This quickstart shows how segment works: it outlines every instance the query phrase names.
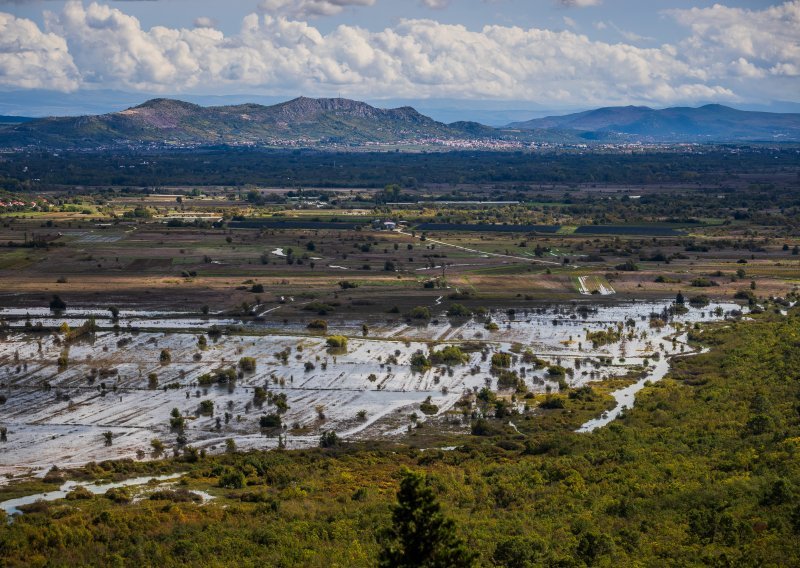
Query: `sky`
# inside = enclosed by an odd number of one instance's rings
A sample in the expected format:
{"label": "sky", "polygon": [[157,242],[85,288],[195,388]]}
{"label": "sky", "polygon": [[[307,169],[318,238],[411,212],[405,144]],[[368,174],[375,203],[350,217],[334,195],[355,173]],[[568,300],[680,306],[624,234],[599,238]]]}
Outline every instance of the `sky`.
{"label": "sky", "polygon": [[193,98],[213,96],[268,101],[304,96],[341,96],[374,102],[418,101],[418,106],[487,109],[572,109],[631,104],[658,107],[720,103],[740,107],[784,108],[800,104],[800,0],[784,2],[725,0],[717,3],[696,0],[249,0],[0,0],[0,113],[38,115],[61,100],[60,112],[73,115],[93,103],[100,107],[157,96]]}

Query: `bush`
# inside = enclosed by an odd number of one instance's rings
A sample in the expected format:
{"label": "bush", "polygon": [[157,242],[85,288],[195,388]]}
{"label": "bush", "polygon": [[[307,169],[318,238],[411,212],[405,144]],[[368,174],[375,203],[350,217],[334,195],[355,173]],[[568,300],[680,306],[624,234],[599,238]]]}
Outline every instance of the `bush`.
{"label": "bush", "polygon": [[323,332],[327,332],[328,324],[326,320],[312,320],[307,326],[308,329],[314,330],[318,330]]}
{"label": "bush", "polygon": [[564,400],[562,397],[552,396],[548,396],[540,405],[541,408],[548,409],[561,409],[565,408]]}
{"label": "bush", "polygon": [[132,500],[131,496],[127,489],[123,487],[116,488],[112,488],[107,491],[104,496],[109,499],[116,503],[125,504],[130,503]]}
{"label": "bush", "polygon": [[694,287],[710,287],[719,286],[716,282],[704,277],[699,277],[692,280],[691,281],[690,285]]}
{"label": "bush", "polygon": [[409,318],[417,320],[427,320],[431,319],[431,313],[429,308],[422,306],[417,306],[412,309],[409,313]]}
{"label": "bush", "polygon": [[451,305],[447,312],[448,317],[467,317],[471,315],[472,311],[463,305],[458,303]]}
{"label": "bush", "polygon": [[245,475],[238,469],[229,468],[219,477],[219,486],[225,488],[236,489],[240,489],[244,487],[246,483]]}
{"label": "bush", "polygon": [[491,362],[492,367],[499,368],[510,368],[512,362],[512,358],[510,354],[506,353],[496,353],[492,355]]}
{"label": "bush", "polygon": [[627,260],[626,262],[615,266],[615,269],[619,271],[638,271],[639,267],[636,263],[631,260]]}
{"label": "bush", "polygon": [[94,496],[86,487],[82,486],[78,486],[67,494],[66,499],[71,500],[85,500],[92,499]]}
{"label": "bush", "polygon": [[526,568],[538,565],[541,561],[542,557],[546,550],[546,543],[537,537],[525,536],[513,536],[504,539],[496,545],[492,559],[495,565],[510,568]]}
{"label": "bush", "polygon": [[500,390],[507,390],[512,389],[521,391],[526,390],[525,384],[515,371],[506,370],[502,370],[499,375],[497,381],[497,388]]}
{"label": "bush", "polygon": [[428,396],[420,405],[420,409],[424,414],[429,415],[433,415],[437,413],[440,407],[432,403],[431,396]]}
{"label": "bush", "polygon": [[251,372],[249,373],[255,372],[256,368],[256,359],[252,357],[242,357],[239,361],[238,365],[241,370],[245,372]]}
{"label": "bush", "polygon": [[586,337],[587,341],[591,341],[595,348],[620,341],[622,335],[619,328],[610,327],[605,330],[600,330],[586,333]]}
{"label": "bush", "polygon": [[323,433],[320,439],[320,444],[319,444],[321,448],[331,448],[336,447],[340,445],[340,441],[335,431],[328,431]]}
{"label": "bush", "polygon": [[327,338],[326,342],[329,348],[333,350],[344,351],[347,349],[348,344],[348,340],[345,336],[337,335],[332,335]]}
{"label": "bush", "polygon": [[411,358],[410,362],[412,370],[419,371],[425,371],[431,368],[431,363],[425,355],[420,352],[416,352]]}
{"label": "bush", "polygon": [[282,424],[279,414],[275,413],[270,413],[272,414],[262,415],[259,420],[259,424],[262,429],[274,429],[281,428]]}
{"label": "bush", "polygon": [[458,346],[446,346],[440,351],[435,351],[430,354],[430,361],[434,364],[458,365],[466,362],[468,358]]}
{"label": "bush", "polygon": [[496,431],[486,419],[480,418],[472,423],[471,428],[471,434],[477,436],[489,436],[497,433]]}

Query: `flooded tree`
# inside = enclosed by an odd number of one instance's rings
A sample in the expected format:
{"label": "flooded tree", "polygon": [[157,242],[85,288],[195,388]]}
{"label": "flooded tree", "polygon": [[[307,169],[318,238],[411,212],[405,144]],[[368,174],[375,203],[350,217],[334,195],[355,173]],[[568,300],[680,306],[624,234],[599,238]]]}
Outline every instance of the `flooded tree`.
{"label": "flooded tree", "polygon": [[150,443],[152,450],[151,454],[155,459],[163,454],[165,448],[163,442],[157,438],[153,438]]}
{"label": "flooded tree", "polygon": [[255,358],[251,357],[242,357],[239,361],[238,365],[241,370],[248,373],[252,373],[255,372],[257,363]]}

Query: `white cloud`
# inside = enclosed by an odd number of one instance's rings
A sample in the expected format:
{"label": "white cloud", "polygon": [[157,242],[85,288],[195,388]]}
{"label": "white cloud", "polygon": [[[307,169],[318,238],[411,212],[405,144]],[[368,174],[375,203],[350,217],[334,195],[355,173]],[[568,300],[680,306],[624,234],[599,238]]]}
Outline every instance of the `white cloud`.
{"label": "white cloud", "polygon": [[[626,43],[606,43],[575,32],[488,25],[479,30],[427,20],[405,20],[377,32],[345,24],[324,33],[307,22],[267,13],[246,15],[238,34],[226,35],[210,21],[198,19],[194,28],[141,27],[140,21],[117,8],[74,0],[66,4],[60,13],[46,13],[46,34],[31,22],[4,15],[6,29],[0,28],[0,87],[32,85],[67,90],[81,85],[153,92],[258,92],[263,94],[324,96],[338,93],[355,98],[413,98],[436,97],[513,99],[581,105],[642,103],[660,105],[706,101],[733,101],[741,97],[760,100],[785,99],[787,93],[798,93],[800,62],[795,35],[798,1],[762,11],[734,10],[718,6],[704,10],[670,12],[691,34],[683,43],[644,48]],[[743,44],[726,40],[722,29],[729,29]],[[353,0],[324,1],[331,6],[354,5]],[[714,18],[728,18],[720,24]]]}
{"label": "white cloud", "polygon": [[580,8],[600,5],[602,2],[602,0],[558,0],[558,3],[566,7],[576,7]]}
{"label": "white cloud", "polygon": [[420,3],[424,6],[433,9],[443,9],[449,6],[451,0],[420,0]]}
{"label": "white cloud", "polygon": [[376,0],[262,0],[260,7],[265,13],[275,16],[287,16],[292,18],[303,19],[311,17],[324,16],[332,16],[340,13],[346,8],[352,6],[372,6]]}
{"label": "white cloud", "polygon": [[577,23],[574,19],[564,15],[563,20],[565,24],[565,25],[571,28],[575,29],[579,28]]}
{"label": "white cloud", "polygon": [[670,10],[665,12],[690,30],[691,35],[677,46],[690,64],[705,71],[710,80],[730,81],[742,96],[750,98],[762,97],[766,94],[777,100],[796,99],[800,90],[800,0],[794,0],[759,10],[732,8],[719,4],[706,8],[696,8],[685,10]]}
{"label": "white cloud", "polygon": [[691,30],[692,36],[684,42],[687,53],[696,64],[711,66],[741,57],[749,59],[751,63],[765,69],[783,65],[800,66],[800,0],[795,0],[760,10],[732,8],[717,4],[709,8],[695,8],[687,10],[667,10],[678,22]]}
{"label": "white cloud", "polygon": [[216,21],[212,18],[206,17],[200,16],[202,17],[197,17],[194,21],[194,26],[201,28],[212,28],[216,26]]}
{"label": "white cloud", "polygon": [[68,3],[60,15],[48,15],[48,29],[65,37],[86,83],[153,91],[177,91],[213,87],[256,87],[271,92],[302,92],[310,94],[337,92],[356,97],[426,97],[430,96],[507,98],[568,101],[584,104],[630,100],[662,102],[700,94],[709,98],[731,98],[731,92],[717,85],[708,85],[687,65],[665,50],[596,42],[576,33],[489,25],[476,32],[459,25],[446,25],[430,20],[406,20],[391,28],[376,32],[342,24],[326,35],[307,23],[266,15],[247,15],[238,35],[229,37],[212,28],[176,29],[157,27],[144,31],[136,19],[114,8],[93,3],[85,7],[78,1]]}
{"label": "white cloud", "polygon": [[69,91],[77,89],[79,85],[79,75],[68,49],[66,41],[57,35],[49,33],[43,33],[33,21],[0,12],[0,85],[5,87],[26,88],[30,89],[39,88]]}

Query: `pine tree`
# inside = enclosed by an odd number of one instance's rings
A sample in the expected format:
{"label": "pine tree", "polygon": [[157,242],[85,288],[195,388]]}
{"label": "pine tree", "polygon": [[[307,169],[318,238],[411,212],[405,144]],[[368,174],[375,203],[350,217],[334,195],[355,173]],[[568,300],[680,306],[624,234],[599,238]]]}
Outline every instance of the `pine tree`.
{"label": "pine tree", "polygon": [[456,534],[454,522],[444,516],[427,479],[423,474],[405,470],[397,496],[398,502],[393,511],[392,517],[393,525],[382,534],[383,547],[379,559],[379,566],[383,568],[457,568],[475,566],[475,555],[466,549],[463,541]]}

